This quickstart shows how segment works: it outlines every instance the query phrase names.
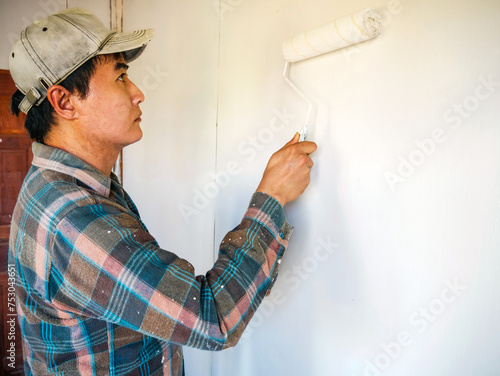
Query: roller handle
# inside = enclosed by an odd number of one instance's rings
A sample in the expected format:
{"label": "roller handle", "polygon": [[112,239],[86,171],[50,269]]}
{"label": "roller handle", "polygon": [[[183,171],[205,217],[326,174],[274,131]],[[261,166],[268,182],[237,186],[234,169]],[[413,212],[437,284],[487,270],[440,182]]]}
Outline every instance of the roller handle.
{"label": "roller handle", "polygon": [[308,126],[306,122],[301,129],[299,135],[300,133],[299,142],[304,141],[306,141],[308,136]]}

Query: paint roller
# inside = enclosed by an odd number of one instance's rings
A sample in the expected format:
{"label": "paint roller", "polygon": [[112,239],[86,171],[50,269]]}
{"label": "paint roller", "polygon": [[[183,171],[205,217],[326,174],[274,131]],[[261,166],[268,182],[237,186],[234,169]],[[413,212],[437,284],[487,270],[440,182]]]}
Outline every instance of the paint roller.
{"label": "paint roller", "polygon": [[306,140],[309,129],[309,121],[313,106],[309,98],[289,79],[291,63],[297,62],[368,40],[375,37],[380,34],[381,24],[381,17],[374,9],[364,9],[312,30],[300,34],[283,43],[282,50],[285,61],[285,65],[283,76],[286,82],[308,103],[309,107],[306,120],[300,132],[300,141]]}

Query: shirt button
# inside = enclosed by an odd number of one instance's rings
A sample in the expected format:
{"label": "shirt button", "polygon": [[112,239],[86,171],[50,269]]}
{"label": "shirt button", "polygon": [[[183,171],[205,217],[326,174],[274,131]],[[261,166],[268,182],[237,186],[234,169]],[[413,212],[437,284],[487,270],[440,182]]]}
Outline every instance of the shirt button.
{"label": "shirt button", "polygon": [[283,232],[279,232],[281,233],[279,234],[282,240],[283,238],[284,240],[285,236]]}

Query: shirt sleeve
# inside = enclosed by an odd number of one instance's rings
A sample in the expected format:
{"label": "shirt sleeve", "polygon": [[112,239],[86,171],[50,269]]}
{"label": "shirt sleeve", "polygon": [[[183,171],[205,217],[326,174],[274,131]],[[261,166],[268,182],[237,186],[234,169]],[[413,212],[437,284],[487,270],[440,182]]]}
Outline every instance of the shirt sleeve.
{"label": "shirt sleeve", "polygon": [[85,205],[72,210],[57,224],[51,249],[51,265],[49,285],[49,299],[55,308],[74,314],[100,319],[126,327],[148,335],[182,345],[211,350],[220,350],[235,345],[257,308],[276,278],[280,261],[283,256],[293,229],[286,220],[283,208],[275,199],[263,193],[258,192],[253,195],[248,208],[240,224],[225,236],[220,246],[218,258],[213,267],[204,275],[196,275],[193,266],[187,261],[159,247],[156,242],[133,213],[121,211],[113,206],[97,205]]}

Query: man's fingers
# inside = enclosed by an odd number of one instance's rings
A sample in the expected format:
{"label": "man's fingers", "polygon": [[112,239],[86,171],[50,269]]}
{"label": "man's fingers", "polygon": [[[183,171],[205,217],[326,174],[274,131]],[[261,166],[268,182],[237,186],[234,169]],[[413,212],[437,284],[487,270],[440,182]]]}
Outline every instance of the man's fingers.
{"label": "man's fingers", "polygon": [[306,163],[306,166],[310,168],[312,168],[314,164],[313,160],[311,159],[313,158],[308,157],[308,159]]}
{"label": "man's fingers", "polygon": [[303,193],[310,181],[310,171],[313,165],[313,161],[309,154],[313,153],[317,148],[316,143],[309,141],[299,142],[300,135],[297,132],[292,139],[279,150],[273,154],[269,161],[257,190],[269,194],[278,200],[282,205],[294,200]]}
{"label": "man's fingers", "polygon": [[296,131],[293,138],[283,146],[283,149],[289,146],[297,144],[297,147],[299,147],[301,152],[303,152],[309,155],[315,151],[316,151],[317,147],[316,143],[309,141],[305,141],[299,142],[300,136],[301,135],[297,132]]}
{"label": "man's fingers", "polygon": [[309,155],[310,154],[317,150],[317,144],[313,142],[309,141],[304,141],[302,142],[301,142],[296,146],[300,147],[301,151]]}

